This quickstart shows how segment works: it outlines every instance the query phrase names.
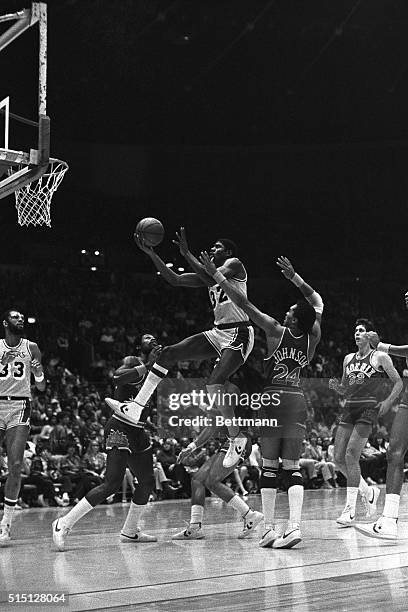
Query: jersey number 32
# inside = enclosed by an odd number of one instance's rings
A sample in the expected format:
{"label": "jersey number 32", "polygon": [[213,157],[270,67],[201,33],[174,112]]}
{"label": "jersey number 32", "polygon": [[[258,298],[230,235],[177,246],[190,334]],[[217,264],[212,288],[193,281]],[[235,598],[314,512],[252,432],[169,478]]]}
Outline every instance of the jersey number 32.
{"label": "jersey number 32", "polygon": [[228,297],[222,289],[222,288],[218,286],[214,287],[216,288],[212,287],[209,290],[210,301],[214,310],[216,308],[218,304],[220,304],[224,302],[230,301]]}

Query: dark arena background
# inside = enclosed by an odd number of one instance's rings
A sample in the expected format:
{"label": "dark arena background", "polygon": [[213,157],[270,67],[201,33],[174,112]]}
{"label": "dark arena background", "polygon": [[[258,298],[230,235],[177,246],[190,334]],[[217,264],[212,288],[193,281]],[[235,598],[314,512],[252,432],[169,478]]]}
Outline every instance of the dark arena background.
{"label": "dark arena background", "polygon": [[[51,119],[51,155],[67,161],[70,167],[51,203],[52,228],[18,226],[14,194],[0,200],[0,253],[1,313],[10,307],[25,314],[25,335],[40,346],[47,385],[45,391],[32,390],[31,429],[22,466],[22,484],[11,530],[11,541],[0,550],[1,610],[36,608],[22,594],[66,594],[66,601],[37,604],[37,609],[174,611],[287,610],[304,611],[405,610],[408,581],[408,509],[403,484],[396,541],[366,538],[353,527],[341,530],[336,522],[346,500],[346,479],[333,463],[333,442],[343,405],[328,383],[331,377],[341,378],[344,355],[357,351],[354,336],[356,318],[370,318],[383,343],[408,344],[408,313],[403,296],[408,289],[406,243],[408,216],[408,4],[402,0],[201,0],[49,0],[48,5],[48,65],[47,112]],[[165,393],[154,395],[148,432],[153,446],[155,479],[141,526],[158,541],[124,543],[118,538],[132,500],[132,473],[116,493],[81,519],[68,534],[64,553],[54,548],[51,523],[77,506],[77,487],[84,495],[84,457],[96,443],[102,464],[94,485],[104,476],[104,427],[112,412],[103,399],[114,393],[113,373],[125,356],[139,354],[142,333],[151,333],[165,347],[214,326],[207,289],[171,287],[133,240],[135,225],[146,216],[161,220],[166,234],[156,251],[176,274],[191,270],[172,240],[184,225],[191,251],[197,256],[223,236],[235,241],[248,274],[248,298],[283,324],[288,307],[300,297],[299,289],[285,279],[275,261],[283,254],[323,299],[322,338],[306,371],[307,417],[301,464],[305,488],[300,544],[289,551],[258,547],[263,527],[246,539],[238,538],[243,523],[235,509],[207,491],[202,540],[184,541],[171,539],[190,519],[191,480],[200,466],[218,448],[219,442],[207,443],[194,464],[175,464],[177,455],[194,439],[201,426],[169,424],[171,413]],[[10,95],[10,113],[36,121],[39,35],[31,28],[0,53],[0,101]],[[376,423],[359,458],[363,477],[381,490],[374,522],[383,511],[388,449],[393,420],[403,405],[396,399],[391,410]],[[261,512],[259,430],[249,430],[255,450],[226,482],[252,509]],[[265,334],[255,325],[255,348],[232,380],[246,394],[263,390],[262,360],[267,354]],[[215,361],[180,361],[170,369],[170,386],[209,378]],[[9,149],[26,150],[35,143],[35,128],[10,116]],[[82,461],[72,489],[64,487],[62,465],[71,444]],[[284,482],[278,482],[276,523],[282,532],[287,523],[288,499]],[[9,471],[5,440],[0,448],[0,504],[4,506],[4,487]],[[29,0],[1,0],[0,15],[31,7]],[[47,492],[32,482],[35,459],[41,457]],[[403,381],[408,377],[405,358],[391,358]],[[359,498],[356,516],[364,522],[364,508]],[[332,461],[333,470],[327,479],[322,464]],[[0,378],[0,396],[9,396],[4,380]],[[4,136],[4,114],[0,114],[0,138]],[[0,36],[9,24],[0,22]]]}

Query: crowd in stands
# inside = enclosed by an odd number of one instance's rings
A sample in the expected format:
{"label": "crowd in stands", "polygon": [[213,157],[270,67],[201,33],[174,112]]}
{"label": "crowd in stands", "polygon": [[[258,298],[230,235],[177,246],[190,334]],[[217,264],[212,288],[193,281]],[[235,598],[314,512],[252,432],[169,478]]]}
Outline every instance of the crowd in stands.
{"label": "crowd in stands", "polygon": [[[165,345],[212,326],[212,313],[204,290],[172,289],[154,274],[146,278],[104,273],[92,275],[89,271],[49,270],[39,272],[28,270],[0,272],[8,304],[36,318],[35,324],[27,324],[27,336],[38,342],[43,352],[43,362],[48,383],[45,393],[33,392],[30,442],[27,447],[23,471],[22,503],[67,505],[74,502],[103,480],[106,461],[103,444],[103,429],[111,413],[103,399],[113,393],[113,373],[124,355],[136,354],[142,333],[152,333]],[[338,396],[328,388],[327,378],[341,375],[343,356],[354,349],[353,335],[355,318],[361,315],[372,317],[388,340],[406,341],[408,317],[403,310],[401,295],[390,289],[372,303],[362,290],[356,296],[347,283],[319,287],[325,301],[321,343],[307,373],[308,379],[305,390],[308,402],[307,432],[301,459],[301,465],[307,488],[329,488],[344,484],[344,477],[336,472],[333,460],[333,440],[337,418],[341,409]],[[151,493],[154,500],[191,496],[191,475],[217,448],[218,440],[212,441],[194,454],[188,466],[176,464],[178,451],[193,439],[199,428],[171,428],[167,420],[171,411],[166,394],[158,394],[154,401],[149,425],[154,452],[155,490]],[[384,483],[390,420],[385,420],[373,433],[361,458],[362,474],[371,482]],[[257,329],[255,348],[247,362],[232,379],[243,393],[262,391],[262,360],[266,353],[263,334]],[[252,455],[230,480],[230,485],[243,494],[258,492],[260,453],[257,441],[259,433],[255,429],[252,433],[254,444]],[[294,302],[293,288],[278,284],[279,293],[271,297],[267,285],[253,287],[253,300],[281,321],[289,304]],[[190,378],[205,380],[213,366],[212,362],[180,362],[169,372],[169,386]],[[127,473],[122,489],[112,501],[129,499],[134,485],[132,475]],[[8,470],[4,449],[0,449],[0,483],[4,482]],[[395,360],[401,374],[408,376],[405,361]],[[249,408],[242,409],[242,416],[250,416]]]}

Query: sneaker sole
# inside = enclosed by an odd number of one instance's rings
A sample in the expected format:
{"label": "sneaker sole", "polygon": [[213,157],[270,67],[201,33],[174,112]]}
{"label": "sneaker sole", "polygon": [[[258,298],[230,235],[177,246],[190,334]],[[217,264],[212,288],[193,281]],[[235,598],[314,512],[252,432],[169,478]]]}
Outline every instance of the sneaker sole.
{"label": "sneaker sole", "polygon": [[[273,545],[273,548],[276,549],[289,549],[293,547],[302,541],[302,537],[298,537],[285,544],[282,546],[277,546]],[[276,543],[276,539],[275,541],[274,545]]]}
{"label": "sneaker sole", "polygon": [[273,544],[279,536],[276,534],[272,535],[272,533],[269,537],[267,536],[260,541],[259,544],[260,547],[272,547]]}

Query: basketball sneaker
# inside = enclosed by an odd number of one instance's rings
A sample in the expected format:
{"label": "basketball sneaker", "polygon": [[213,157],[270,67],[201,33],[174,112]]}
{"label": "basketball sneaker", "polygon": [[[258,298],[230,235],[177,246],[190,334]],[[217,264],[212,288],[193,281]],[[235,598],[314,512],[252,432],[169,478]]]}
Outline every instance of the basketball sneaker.
{"label": "basketball sneaker", "polygon": [[135,425],[139,422],[144,406],[141,405],[133,401],[121,402],[112,398],[106,397],[105,401],[110,408],[123,419],[127,421],[131,424]]}
{"label": "basketball sneaker", "polygon": [[356,524],[355,527],[356,530],[364,535],[374,538],[388,540],[397,540],[398,534],[398,529],[397,524],[399,520],[381,516],[375,523],[367,524]]}
{"label": "basketball sneaker", "polygon": [[272,548],[277,549],[288,549],[293,547],[302,541],[301,533],[298,524],[294,524],[289,526],[288,526],[287,530],[280,536],[276,538],[272,545]]}
{"label": "basketball sneaker", "polygon": [[380,493],[380,489],[377,487],[370,486],[369,496],[367,497],[363,495],[361,497],[366,513],[365,518],[368,519],[375,517],[377,508],[377,503]]}
{"label": "basketball sneaker", "polygon": [[52,524],[52,533],[53,541],[56,547],[60,551],[65,551],[65,539],[69,532],[70,532],[70,528],[64,527],[63,523],[58,524],[60,519],[56,519]]}
{"label": "basketball sneaker", "polygon": [[151,535],[143,533],[139,527],[136,531],[134,536],[125,535],[122,531],[120,534],[120,542],[133,543],[156,542],[157,542],[157,538]]}
{"label": "basketball sneaker", "polygon": [[336,523],[341,527],[350,527],[354,525],[355,521],[355,513],[352,517],[351,512],[351,508],[348,504],[346,506],[339,517],[337,518]]}
{"label": "basketball sneaker", "polygon": [[265,531],[262,536],[260,541],[259,542],[259,546],[262,547],[272,547],[273,542],[279,537],[277,532],[275,530],[274,526],[266,526],[265,524]]}
{"label": "basketball sneaker", "polygon": [[238,536],[239,539],[243,539],[252,533],[260,522],[264,519],[264,515],[257,511],[249,510],[243,518],[243,530]]}
{"label": "basketball sneaker", "polygon": [[173,540],[187,540],[202,539],[205,537],[203,532],[201,523],[190,524],[188,523],[187,529],[176,533],[172,537]]}
{"label": "basketball sneaker", "polygon": [[10,525],[6,524],[0,524],[0,547],[7,547],[11,540],[10,529]]}
{"label": "basketball sneaker", "polygon": [[223,467],[228,468],[232,467],[240,460],[243,455],[245,451],[246,445],[248,440],[246,436],[238,436],[229,440],[229,447],[227,452],[223,460]]}

